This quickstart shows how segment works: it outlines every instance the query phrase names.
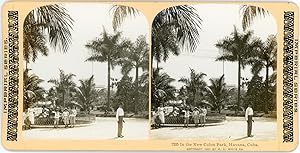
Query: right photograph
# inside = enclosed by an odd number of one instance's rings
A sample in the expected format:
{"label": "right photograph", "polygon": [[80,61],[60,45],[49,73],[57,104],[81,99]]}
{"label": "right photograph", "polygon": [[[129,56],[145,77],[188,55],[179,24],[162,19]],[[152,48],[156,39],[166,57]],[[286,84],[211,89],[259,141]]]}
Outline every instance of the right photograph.
{"label": "right photograph", "polygon": [[152,24],[151,67],[152,65],[151,86],[151,122],[150,139],[164,140],[169,139],[192,140],[228,140],[247,141],[276,140],[277,126],[276,91],[277,39],[276,41],[277,27],[276,22],[272,15],[266,9],[256,6],[224,4],[202,4],[198,5],[180,5],[167,8],[158,13]]}

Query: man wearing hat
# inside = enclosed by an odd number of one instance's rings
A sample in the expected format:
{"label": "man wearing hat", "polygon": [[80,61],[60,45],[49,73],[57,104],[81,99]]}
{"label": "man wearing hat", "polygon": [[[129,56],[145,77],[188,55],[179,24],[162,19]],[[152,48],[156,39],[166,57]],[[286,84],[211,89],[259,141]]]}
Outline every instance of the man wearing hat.
{"label": "man wearing hat", "polygon": [[255,121],[251,118],[253,118],[253,113],[254,115],[253,110],[251,104],[248,104],[248,106],[245,113],[245,118],[247,122],[247,136],[249,137],[253,137],[252,133],[251,135],[252,131],[252,122],[253,122]]}
{"label": "man wearing hat", "polygon": [[124,116],[123,103],[121,103],[120,102],[119,107],[116,112],[116,117],[118,125],[118,131],[117,136],[121,138],[125,137],[122,135],[123,123],[125,123],[124,119],[123,121]]}

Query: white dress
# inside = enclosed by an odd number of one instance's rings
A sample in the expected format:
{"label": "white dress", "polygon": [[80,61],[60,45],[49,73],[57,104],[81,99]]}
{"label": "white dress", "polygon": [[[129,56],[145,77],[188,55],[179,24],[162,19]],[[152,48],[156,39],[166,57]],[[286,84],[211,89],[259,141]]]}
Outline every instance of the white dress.
{"label": "white dress", "polygon": [[159,118],[162,124],[166,123],[165,122],[165,119],[164,108],[162,107],[158,107],[158,112]]}
{"label": "white dress", "polygon": [[29,115],[27,116],[29,116],[29,120],[32,125],[33,125],[35,121],[34,116],[34,109],[31,108],[29,109],[28,110]]}

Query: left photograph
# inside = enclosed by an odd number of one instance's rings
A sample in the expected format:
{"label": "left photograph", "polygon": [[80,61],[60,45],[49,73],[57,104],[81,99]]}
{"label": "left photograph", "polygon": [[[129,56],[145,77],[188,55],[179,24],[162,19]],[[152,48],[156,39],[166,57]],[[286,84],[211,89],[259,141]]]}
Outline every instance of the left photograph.
{"label": "left photograph", "polygon": [[89,3],[70,3],[66,4],[59,4],[47,5],[36,8],[29,13],[25,19],[24,24],[23,37],[24,41],[23,48],[23,130],[23,139],[61,139],[113,140],[134,140],[147,139],[149,131],[149,113],[148,92],[149,86],[148,82],[149,44],[148,22],[144,15],[137,10],[131,7],[116,5]]}

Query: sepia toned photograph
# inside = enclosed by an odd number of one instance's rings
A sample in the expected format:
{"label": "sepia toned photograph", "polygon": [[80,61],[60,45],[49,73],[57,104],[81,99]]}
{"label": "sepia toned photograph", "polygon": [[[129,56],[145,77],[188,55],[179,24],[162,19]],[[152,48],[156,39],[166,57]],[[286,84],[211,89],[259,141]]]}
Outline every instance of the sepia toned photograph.
{"label": "sepia toned photograph", "polygon": [[204,4],[202,5],[180,5],[168,8],[160,12],[154,19],[152,25],[152,39],[151,62],[152,66],[151,105],[151,127],[150,138],[162,140],[170,139],[193,140],[275,140],[277,128],[276,93],[277,42],[276,38],[277,30],[276,22],[268,10],[260,7],[247,5]]}
{"label": "sepia toned photograph", "polygon": [[[148,24],[146,18],[134,9],[119,5],[84,3],[69,3],[67,4],[56,4],[43,6],[33,9],[26,17],[24,24],[24,46],[23,54],[24,58],[23,91],[23,137],[27,139],[75,139],[82,140],[86,139],[97,140],[123,139],[127,140],[148,139],[149,121],[148,84],[149,74],[148,69],[149,55]],[[135,13],[135,17],[124,20],[124,11]]]}
{"label": "sepia toned photograph", "polygon": [[27,0],[19,1],[11,0],[2,3],[2,67],[1,118],[2,150],[9,151],[123,151],[183,151],[212,152],[291,151],[297,148],[299,135],[298,92],[299,7],[293,2],[253,2],[237,1],[233,2],[187,1],[176,0],[172,1],[116,1],[112,0],[92,2],[80,1],[43,1],[39,2]]}

